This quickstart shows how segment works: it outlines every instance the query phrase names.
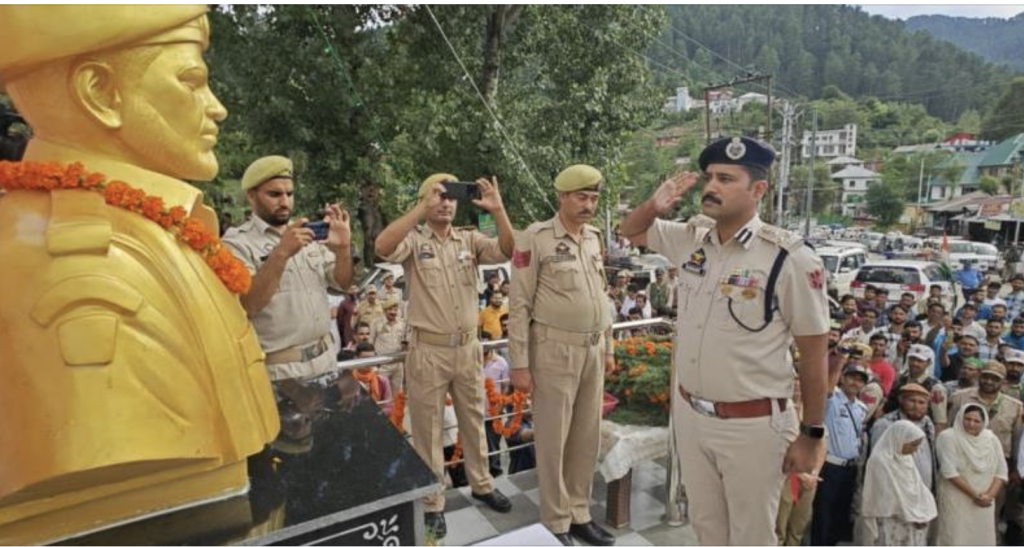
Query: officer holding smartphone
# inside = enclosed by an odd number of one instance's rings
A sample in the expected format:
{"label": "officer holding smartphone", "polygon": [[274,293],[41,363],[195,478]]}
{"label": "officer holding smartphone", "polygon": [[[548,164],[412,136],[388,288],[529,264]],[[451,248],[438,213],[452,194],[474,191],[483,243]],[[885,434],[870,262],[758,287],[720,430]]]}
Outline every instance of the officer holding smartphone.
{"label": "officer holding smartphone", "polygon": [[[490,239],[478,231],[455,229],[452,224],[460,200],[472,199],[471,190],[454,176],[442,173],[430,176],[421,184],[416,205],[384,230],[375,241],[376,254],[383,259],[403,266],[409,293],[407,323],[411,332],[405,374],[413,446],[439,479],[444,481],[443,420],[446,393],[452,398],[473,498],[502,513],[511,511],[511,503],[493,484],[489,471],[484,423],[483,353],[477,336],[479,264],[496,264],[508,261],[514,246],[513,230],[499,193],[496,179],[479,179],[474,185],[480,197],[471,202],[494,216],[499,237]],[[445,497],[436,493],[425,499],[425,524],[435,538],[442,539],[448,531],[444,517]]]}
{"label": "officer holding smartphone", "polygon": [[[352,282],[351,235],[348,213],[335,204],[325,208],[323,221],[309,225],[304,218],[292,221],[294,198],[293,166],[289,159],[281,156],[268,156],[257,160],[248,167],[242,179],[242,184],[253,213],[250,220],[226,233],[222,241],[232,253],[242,261],[254,277],[249,293],[241,296],[241,302],[259,337],[282,416],[299,413],[312,417],[322,400],[322,386],[336,379],[336,350],[330,335],[330,311],[326,292],[328,285],[339,291]],[[289,434],[285,426],[282,434]]]}

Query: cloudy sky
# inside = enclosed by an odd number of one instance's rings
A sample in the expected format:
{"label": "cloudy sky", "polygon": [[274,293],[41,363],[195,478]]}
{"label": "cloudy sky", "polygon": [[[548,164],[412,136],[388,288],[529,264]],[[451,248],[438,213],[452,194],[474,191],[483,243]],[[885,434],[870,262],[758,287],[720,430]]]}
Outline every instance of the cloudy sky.
{"label": "cloudy sky", "polygon": [[1024,11],[1024,4],[1010,5],[958,5],[952,4],[944,5],[940,4],[920,5],[899,5],[859,4],[865,11],[871,14],[882,15],[891,18],[905,19],[916,15],[937,14],[966,17],[1000,17],[1004,18],[1011,17]]}

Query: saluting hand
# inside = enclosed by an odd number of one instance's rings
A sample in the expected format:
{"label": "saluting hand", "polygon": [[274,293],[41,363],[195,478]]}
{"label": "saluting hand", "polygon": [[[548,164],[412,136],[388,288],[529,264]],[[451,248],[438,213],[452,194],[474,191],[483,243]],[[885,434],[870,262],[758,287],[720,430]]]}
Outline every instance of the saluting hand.
{"label": "saluting hand", "polygon": [[698,181],[698,174],[690,171],[683,171],[675,174],[661,184],[652,198],[652,202],[657,213],[660,215],[667,213],[673,209],[686,192],[690,190]]}
{"label": "saluting hand", "polygon": [[523,368],[519,369],[514,369],[510,371],[510,377],[511,383],[514,389],[528,394],[532,392],[533,383],[532,380],[532,374],[528,368]]}
{"label": "saluting hand", "polygon": [[489,180],[483,177],[476,180],[476,183],[479,189],[481,198],[477,200],[473,200],[473,204],[492,214],[504,208],[502,199],[498,189],[497,177],[493,177]]}
{"label": "saluting hand", "polygon": [[304,223],[308,222],[308,218],[300,218],[290,224],[281,235],[281,239],[275,250],[279,250],[283,253],[285,258],[290,258],[302,250],[303,248],[314,240],[314,234],[311,229],[302,227]]}

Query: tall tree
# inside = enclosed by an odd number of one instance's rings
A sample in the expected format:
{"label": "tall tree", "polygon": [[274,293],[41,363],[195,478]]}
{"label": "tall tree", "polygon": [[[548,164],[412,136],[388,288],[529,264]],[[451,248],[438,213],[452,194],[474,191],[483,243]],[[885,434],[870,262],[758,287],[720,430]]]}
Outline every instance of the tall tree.
{"label": "tall tree", "polygon": [[884,183],[871,185],[866,193],[867,212],[876,218],[876,224],[883,230],[896,224],[904,212],[905,202],[901,189],[892,184]]}
{"label": "tall tree", "polygon": [[999,141],[1020,133],[1024,133],[1024,111],[1022,107],[1024,103],[1024,77],[1018,77],[1013,80],[993,107],[986,118],[982,126],[982,138],[990,140]]}

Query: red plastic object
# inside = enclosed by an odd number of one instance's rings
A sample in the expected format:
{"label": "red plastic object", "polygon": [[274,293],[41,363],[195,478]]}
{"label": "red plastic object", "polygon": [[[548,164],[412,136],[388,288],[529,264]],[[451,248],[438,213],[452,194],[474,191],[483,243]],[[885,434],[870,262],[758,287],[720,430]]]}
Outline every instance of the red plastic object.
{"label": "red plastic object", "polygon": [[609,393],[605,392],[604,395],[604,401],[602,407],[602,417],[606,418],[617,406],[620,401],[615,397]]}

